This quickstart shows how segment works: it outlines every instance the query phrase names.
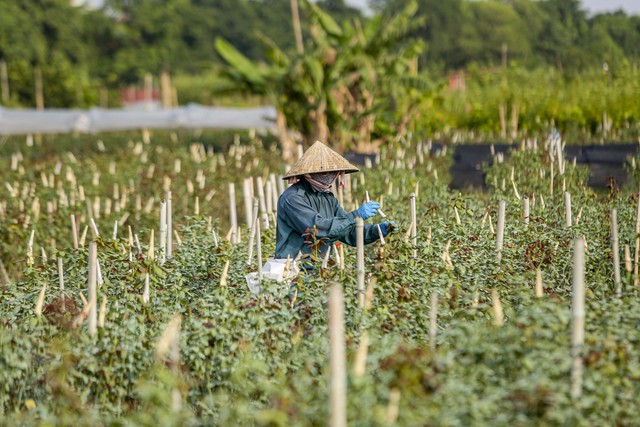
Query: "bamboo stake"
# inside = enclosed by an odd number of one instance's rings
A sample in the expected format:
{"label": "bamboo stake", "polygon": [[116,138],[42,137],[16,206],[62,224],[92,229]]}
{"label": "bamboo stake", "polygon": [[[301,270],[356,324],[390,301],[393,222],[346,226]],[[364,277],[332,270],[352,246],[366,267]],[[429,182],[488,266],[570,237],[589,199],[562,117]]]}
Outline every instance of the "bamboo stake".
{"label": "bamboo stake", "polygon": [[345,336],[344,329],[344,301],[342,291],[338,284],[333,284],[330,289],[329,294],[329,311],[328,315],[329,327],[330,349],[330,385],[329,389],[330,399],[330,427],[347,427],[347,389],[346,366]]}
{"label": "bamboo stake", "polygon": [[98,327],[103,328],[104,328],[106,313],[106,308],[107,298],[105,294],[103,294],[102,300],[99,313],[98,320]]}
{"label": "bamboo stake", "polygon": [[256,227],[258,222],[258,215],[259,201],[256,197],[253,200],[253,205],[251,210],[253,213],[253,218],[251,222],[251,228],[249,234],[249,242],[247,250],[248,251],[247,260],[247,265],[250,266],[251,264],[253,252],[253,247],[255,240],[256,231]]}
{"label": "bamboo stake", "polygon": [[321,268],[324,269],[328,268],[328,264],[330,257],[332,249],[332,246],[328,246],[327,251],[324,256]]}
{"label": "bamboo stake", "polygon": [[93,218],[90,218],[90,224],[92,233],[92,237],[95,238],[99,236],[100,236],[100,234],[97,227],[95,222]]}
{"label": "bamboo stake", "polygon": [[523,202],[523,217],[525,226],[529,226],[530,212],[530,206],[529,199],[528,197],[524,197]]}
{"label": "bamboo stake", "polygon": [[70,217],[71,220],[72,232],[73,245],[74,249],[78,249],[78,233],[75,215],[72,214]]}
{"label": "bamboo stake", "polygon": [[638,199],[636,216],[635,235],[635,243],[634,266],[634,286],[638,287],[639,279],[639,269],[640,247],[640,196]]}
{"label": "bamboo stake", "polygon": [[262,257],[261,234],[261,230],[260,221],[256,221],[256,231],[255,229],[256,237],[255,235],[256,241],[257,266],[258,270],[258,278],[261,283],[262,279]]}
{"label": "bamboo stake", "polygon": [[150,276],[149,272],[145,272],[145,281],[142,300],[143,298],[143,303],[147,304],[150,300]]}
{"label": "bamboo stake", "polygon": [[573,281],[572,322],[572,341],[571,354],[573,361],[571,372],[571,394],[572,398],[576,399],[580,397],[582,393],[582,372],[583,366],[582,351],[584,340],[584,324],[585,320],[584,295],[584,277],[585,273],[584,266],[584,239],[580,237],[575,240],[574,246],[573,263],[574,267],[573,276]]}
{"label": "bamboo stake", "polygon": [[436,349],[437,324],[438,299],[438,295],[437,292],[431,292],[431,299],[429,329],[429,343],[432,350]]}
{"label": "bamboo stake", "polygon": [[410,199],[411,225],[411,243],[413,247],[413,257],[417,259],[417,226],[416,203],[416,194],[411,192]]}
{"label": "bamboo stake", "polygon": [[150,235],[150,239],[148,253],[148,259],[150,260],[154,260],[155,258],[155,230],[151,229]]}
{"label": "bamboo stake", "polygon": [[40,317],[42,313],[42,309],[44,301],[46,289],[47,284],[45,282],[42,287],[38,297],[35,309],[35,313],[37,317]]}
{"label": "bamboo stake", "polygon": [[226,260],[223,269],[220,280],[220,286],[223,287],[227,286],[227,281],[228,273],[230,262],[229,260]]}
{"label": "bamboo stake", "polygon": [[166,191],[166,202],[167,200],[166,209],[166,222],[167,226],[166,235],[166,258],[171,260],[172,256],[173,236],[172,213],[172,195],[171,191]]}
{"label": "bamboo stake", "polygon": [[265,194],[262,177],[258,176],[256,179],[256,183],[258,194],[260,205],[260,217],[263,222],[264,229],[269,229],[269,222],[267,212]]}
{"label": "bamboo stake", "polygon": [[160,222],[159,227],[160,253],[160,257],[159,262],[161,265],[165,263],[166,257],[167,223],[166,212],[167,214],[166,205],[166,201],[162,200],[160,204],[159,220]]}
{"label": "bamboo stake", "polygon": [[88,270],[89,268],[88,285],[88,297],[92,306],[88,314],[89,316],[89,335],[95,335],[97,330],[97,312],[96,308],[97,294],[97,245],[95,241],[89,241],[89,263]]}
{"label": "bamboo stake", "polygon": [[613,257],[614,278],[615,292],[616,297],[620,297],[622,292],[621,285],[620,269],[619,250],[618,230],[617,221],[617,211],[614,207],[610,212],[611,220],[611,242]]}
{"label": "bamboo stake", "polygon": [[0,274],[2,275],[3,279],[5,285],[8,285],[10,281],[10,278],[2,260],[0,258]]}
{"label": "bamboo stake", "polygon": [[361,336],[354,362],[353,373],[354,377],[361,377],[365,374],[366,368],[366,362],[368,351],[369,336],[368,331],[364,331]]}
{"label": "bamboo stake", "polygon": [[566,228],[568,228],[572,227],[572,217],[571,200],[571,196],[569,192],[565,192],[565,198],[564,196],[565,204],[565,222]]}
{"label": "bamboo stake", "polygon": [[83,232],[81,236],[79,244],[80,246],[84,246],[88,230],[88,226],[85,226],[83,230]]}
{"label": "bamboo stake", "polygon": [[499,202],[497,230],[496,241],[497,260],[500,261],[502,257],[503,244],[504,238],[505,216],[505,209],[506,205],[505,201],[501,200]]}
{"label": "bamboo stake", "polygon": [[236,211],[235,188],[235,183],[229,183],[228,187],[230,206],[229,212],[230,216],[231,228],[231,241],[234,245],[238,243],[237,234],[237,218]]}
{"label": "bamboo stake", "polygon": [[493,305],[494,315],[494,324],[497,326],[502,326],[504,322],[504,313],[500,299],[497,290],[493,289],[491,292]]}
{"label": "bamboo stake", "polygon": [[542,275],[540,267],[539,266],[536,270],[536,284],[535,289],[536,297],[540,298],[543,297],[543,288]]}
{"label": "bamboo stake", "polygon": [[252,205],[253,203],[253,180],[250,178],[248,178],[243,180],[243,195],[245,211],[245,221],[247,226],[253,229],[252,221],[253,219]]}
{"label": "bamboo stake", "polygon": [[358,300],[361,307],[364,306],[364,293],[365,289],[364,282],[365,275],[364,256],[364,223],[361,217],[356,217],[356,235],[357,257],[357,264],[356,268],[357,278],[357,284]]}
{"label": "bamboo stake", "polygon": [[387,408],[386,420],[388,425],[394,425],[397,421],[399,414],[399,405],[401,394],[400,390],[397,388],[392,388],[389,393],[389,402]]}
{"label": "bamboo stake", "polygon": [[629,275],[632,271],[633,267],[632,265],[632,261],[630,252],[630,248],[628,244],[625,244],[624,247],[625,269]]}

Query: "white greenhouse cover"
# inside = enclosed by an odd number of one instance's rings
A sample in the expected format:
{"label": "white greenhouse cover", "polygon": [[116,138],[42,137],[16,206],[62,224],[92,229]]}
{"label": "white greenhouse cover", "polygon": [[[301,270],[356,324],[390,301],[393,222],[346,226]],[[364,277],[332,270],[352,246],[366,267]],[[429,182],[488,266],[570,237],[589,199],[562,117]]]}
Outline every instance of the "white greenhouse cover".
{"label": "white greenhouse cover", "polygon": [[0,107],[0,135],[43,133],[60,133],[73,132],[92,133],[136,129],[159,129],[182,128],[215,129],[261,129],[274,127],[277,113],[273,107],[241,108],[219,107],[207,107],[193,104],[187,106],[169,109],[150,110],[130,109],[110,109],[94,108],[86,110],[47,109],[43,110],[27,109],[7,109]]}

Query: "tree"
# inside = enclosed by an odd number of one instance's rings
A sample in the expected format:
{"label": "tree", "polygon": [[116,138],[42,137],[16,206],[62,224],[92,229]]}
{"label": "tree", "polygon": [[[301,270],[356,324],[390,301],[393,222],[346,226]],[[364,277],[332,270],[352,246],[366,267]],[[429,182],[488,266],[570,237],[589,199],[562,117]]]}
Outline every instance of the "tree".
{"label": "tree", "polygon": [[[309,37],[304,54],[289,56],[268,39],[262,38],[269,47],[270,64],[254,63],[224,40],[219,39],[215,42],[219,52],[229,65],[227,73],[232,80],[254,93],[267,95],[274,103],[287,124],[300,132],[308,145],[318,139],[329,143],[340,149],[346,148],[371,149],[383,142],[383,138],[372,142],[372,136],[389,136],[388,132],[395,132],[394,120],[405,123],[401,128],[406,129],[410,120],[407,114],[423,95],[428,87],[425,79],[415,75],[415,61],[422,48],[422,42],[405,38],[408,33],[425,22],[415,16],[417,6],[415,1],[409,2],[401,12],[392,16],[381,15],[370,20],[363,26],[358,19],[339,25],[334,19],[315,4],[305,0],[303,4],[309,20]],[[397,115],[394,110],[400,105],[407,107]]]}

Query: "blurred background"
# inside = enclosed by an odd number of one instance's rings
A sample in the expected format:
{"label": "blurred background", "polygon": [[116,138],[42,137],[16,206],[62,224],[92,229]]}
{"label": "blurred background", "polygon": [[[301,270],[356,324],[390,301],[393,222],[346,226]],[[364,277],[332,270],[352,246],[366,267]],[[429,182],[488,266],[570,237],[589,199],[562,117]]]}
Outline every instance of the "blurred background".
{"label": "blurred background", "polygon": [[461,0],[317,0],[91,0],[0,0],[0,106],[14,108],[75,108],[135,106],[140,101],[159,109],[189,104],[228,106],[275,106],[284,125],[300,133],[305,140],[325,136],[336,145],[347,146],[365,138],[364,145],[413,132],[423,132],[451,137],[451,129],[464,129],[479,135],[508,139],[517,135],[557,128],[587,138],[615,135],[623,139],[637,138],[640,118],[638,65],[640,56],[640,1],[540,0],[465,1]]}

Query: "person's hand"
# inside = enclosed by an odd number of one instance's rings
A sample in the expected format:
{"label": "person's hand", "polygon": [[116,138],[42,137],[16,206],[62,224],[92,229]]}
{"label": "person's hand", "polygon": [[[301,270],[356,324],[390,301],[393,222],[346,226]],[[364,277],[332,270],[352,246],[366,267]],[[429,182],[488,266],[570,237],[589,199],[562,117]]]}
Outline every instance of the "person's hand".
{"label": "person's hand", "polygon": [[384,238],[385,237],[391,232],[394,231],[397,226],[394,221],[386,221],[384,222],[379,224],[380,229]]}
{"label": "person's hand", "polygon": [[370,201],[365,203],[356,210],[357,214],[364,220],[365,220],[375,215],[377,211],[380,207],[380,202]]}

